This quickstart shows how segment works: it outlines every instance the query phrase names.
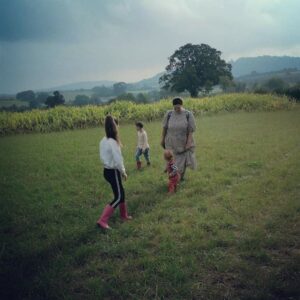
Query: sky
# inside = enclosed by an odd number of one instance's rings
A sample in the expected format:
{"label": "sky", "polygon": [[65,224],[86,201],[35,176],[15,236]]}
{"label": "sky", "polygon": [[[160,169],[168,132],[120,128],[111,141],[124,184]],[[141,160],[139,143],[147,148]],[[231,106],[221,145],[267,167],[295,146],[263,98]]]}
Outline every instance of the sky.
{"label": "sky", "polygon": [[48,88],[74,82],[108,80],[132,82],[151,77],[164,70],[168,63],[168,58],[180,47],[187,43],[198,44],[205,43],[222,52],[222,58],[227,61],[241,57],[264,55],[281,55],[300,56],[300,0],[295,0],[0,0],[0,93],[15,93],[23,90]]}

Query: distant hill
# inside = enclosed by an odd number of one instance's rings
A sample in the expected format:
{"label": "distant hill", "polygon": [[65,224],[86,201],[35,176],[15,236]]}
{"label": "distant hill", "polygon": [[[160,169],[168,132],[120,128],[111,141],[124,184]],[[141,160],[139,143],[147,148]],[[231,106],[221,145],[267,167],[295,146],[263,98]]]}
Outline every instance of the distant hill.
{"label": "distant hill", "polygon": [[[271,77],[278,76],[291,83],[299,81],[299,73],[296,71],[300,71],[300,57],[280,56],[259,56],[257,57],[246,57],[240,58],[235,61],[231,61],[233,76],[238,80],[246,82],[249,84],[266,80]],[[90,90],[96,86],[104,86],[108,87],[113,85],[116,81],[101,80],[103,81],[89,81],[72,83],[47,89],[43,89],[43,91],[51,91],[55,90],[64,91],[69,91]],[[143,79],[137,82],[129,83],[124,80],[128,85],[128,91],[140,91],[159,90],[159,78],[165,72],[161,72],[149,78]]]}
{"label": "distant hill", "polygon": [[159,89],[159,79],[162,75],[165,72],[161,72],[147,79],[144,79],[134,83],[130,83],[129,85],[129,89],[132,90],[150,90]]}
{"label": "distant hill", "polygon": [[296,68],[300,71],[300,57],[280,56],[260,56],[256,57],[246,57],[237,59],[236,61],[230,62],[232,65],[232,72],[234,77],[238,77],[250,74],[253,72],[262,73],[277,71],[285,69]]}
{"label": "distant hill", "polygon": [[72,83],[54,87],[41,90],[44,91],[53,91],[55,90],[64,91],[79,90],[91,89],[96,86],[104,86],[109,87],[107,86],[111,86],[117,81],[113,81],[103,80],[101,81],[88,81]]}
{"label": "distant hill", "polygon": [[[55,90],[64,91],[70,91],[89,90],[97,86],[103,86],[110,87],[115,83],[118,81],[113,81],[103,80],[101,81],[88,81],[72,83],[64,85],[54,87],[50,88],[37,90],[37,92],[41,91],[50,92]],[[161,72],[149,78],[138,81],[137,82],[129,83],[127,84],[129,85],[128,90],[150,90],[159,89],[159,77],[164,73],[162,72]]]}
{"label": "distant hill", "polygon": [[252,87],[255,84],[262,84],[268,80],[272,78],[279,78],[286,82],[286,83],[290,85],[294,85],[300,82],[300,69],[293,68],[295,69],[285,69],[277,71],[262,73],[253,72],[250,74],[242,76],[235,78],[235,80],[241,82],[245,83],[248,87]]}

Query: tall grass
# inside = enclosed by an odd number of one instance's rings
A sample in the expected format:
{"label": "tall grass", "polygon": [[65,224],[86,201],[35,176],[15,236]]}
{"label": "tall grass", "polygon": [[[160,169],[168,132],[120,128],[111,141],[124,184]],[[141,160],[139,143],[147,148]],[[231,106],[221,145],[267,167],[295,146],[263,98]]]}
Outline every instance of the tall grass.
{"label": "tall grass", "polygon": [[[57,107],[53,109],[45,110],[33,110],[29,112],[16,113],[4,112],[0,112],[0,134],[4,135],[13,133],[42,132],[61,131],[67,129],[85,128],[98,126],[102,124],[107,113],[111,113],[122,120],[130,121],[135,120],[153,121],[161,118],[166,111],[171,108],[170,99],[150,104],[137,104],[125,101],[120,101],[110,105],[100,106],[70,107]],[[241,111],[269,111],[292,108],[294,104],[290,102],[288,98],[271,95],[243,94],[227,94],[213,97],[197,99],[185,99],[184,106],[198,115],[205,113],[215,113],[224,111],[228,112]]]}

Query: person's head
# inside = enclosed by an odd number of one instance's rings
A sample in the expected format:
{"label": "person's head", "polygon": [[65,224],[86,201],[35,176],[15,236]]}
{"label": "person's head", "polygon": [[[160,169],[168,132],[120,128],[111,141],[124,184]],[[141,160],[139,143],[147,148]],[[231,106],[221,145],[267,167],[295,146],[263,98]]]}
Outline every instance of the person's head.
{"label": "person's head", "polygon": [[143,129],[143,123],[141,122],[136,122],[135,125],[136,125],[136,129],[139,131]]}
{"label": "person's head", "polygon": [[120,143],[118,135],[118,130],[117,126],[116,121],[111,115],[107,115],[105,119],[105,127],[106,137],[108,138],[112,138],[118,142],[119,143]]}
{"label": "person's head", "polygon": [[167,161],[169,161],[173,159],[173,154],[171,150],[166,149],[165,151],[164,149],[164,159]]}
{"label": "person's head", "polygon": [[182,108],[183,102],[182,98],[178,97],[174,98],[172,101],[173,107],[176,112],[181,112]]}

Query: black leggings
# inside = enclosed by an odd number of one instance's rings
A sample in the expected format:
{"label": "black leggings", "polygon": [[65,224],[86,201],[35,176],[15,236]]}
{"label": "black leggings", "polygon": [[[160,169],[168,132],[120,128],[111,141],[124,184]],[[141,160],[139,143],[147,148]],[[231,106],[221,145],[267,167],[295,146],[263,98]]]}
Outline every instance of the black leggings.
{"label": "black leggings", "polygon": [[104,177],[110,184],[112,188],[114,195],[114,200],[109,204],[114,208],[116,208],[120,203],[125,201],[125,194],[124,189],[122,184],[121,175],[120,171],[116,169],[108,169],[104,168]]}

